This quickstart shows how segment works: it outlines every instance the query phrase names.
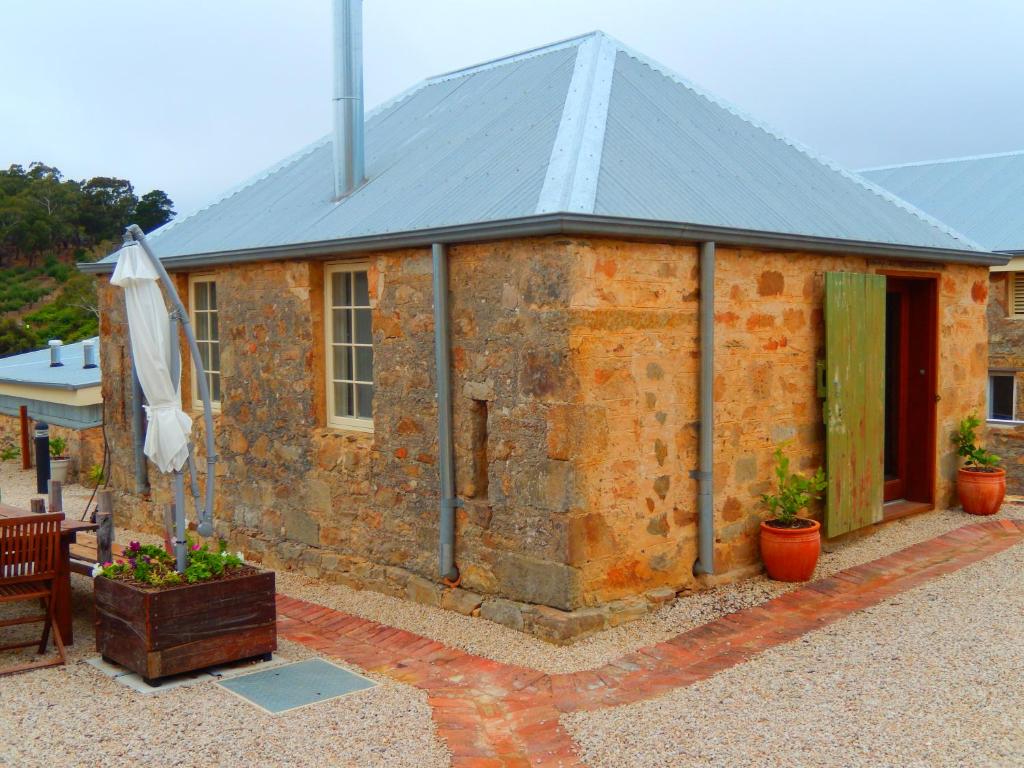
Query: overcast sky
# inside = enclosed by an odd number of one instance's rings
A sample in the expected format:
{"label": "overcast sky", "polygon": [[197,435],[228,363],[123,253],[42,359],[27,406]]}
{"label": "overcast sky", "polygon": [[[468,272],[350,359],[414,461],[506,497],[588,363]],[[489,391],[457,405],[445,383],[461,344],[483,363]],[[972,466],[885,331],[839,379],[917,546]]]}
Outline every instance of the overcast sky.
{"label": "overcast sky", "polygon": [[[1024,58],[1018,50],[1024,29],[1024,4],[1018,0],[746,0],[366,0],[364,14],[366,98],[369,108],[428,76],[600,28],[828,157],[851,168],[1024,148]],[[74,178],[113,175],[131,179],[139,193],[161,187],[184,213],[328,132],[331,77],[330,0],[0,0],[0,166],[43,160]]]}

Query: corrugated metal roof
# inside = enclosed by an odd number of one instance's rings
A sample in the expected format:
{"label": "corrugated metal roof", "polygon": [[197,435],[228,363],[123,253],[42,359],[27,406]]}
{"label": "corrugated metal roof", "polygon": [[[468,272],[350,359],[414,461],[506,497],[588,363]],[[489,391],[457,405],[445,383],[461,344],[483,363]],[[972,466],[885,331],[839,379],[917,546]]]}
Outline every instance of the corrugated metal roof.
{"label": "corrugated metal roof", "polygon": [[162,228],[150,238],[162,259],[248,251],[528,218],[560,212],[905,246],[971,252],[984,250],[964,237],[857,176],[813,156],[620,43],[598,32],[427,80],[368,115],[366,135],[368,183],[341,201],[334,201],[330,141],[322,140],[196,213]]}
{"label": "corrugated metal roof", "polygon": [[991,250],[1002,251],[1024,251],[1024,151],[974,156],[866,169],[860,172],[865,177],[951,225]]}
{"label": "corrugated metal roof", "polygon": [[[61,361],[64,365],[57,367],[50,367],[50,353],[48,348],[0,358],[0,385],[5,383],[20,384],[76,390],[101,385],[101,372],[99,367],[98,336],[94,338],[68,344],[61,347]],[[83,368],[84,356],[83,347],[86,341],[91,341],[97,345],[96,356],[97,368]]]}

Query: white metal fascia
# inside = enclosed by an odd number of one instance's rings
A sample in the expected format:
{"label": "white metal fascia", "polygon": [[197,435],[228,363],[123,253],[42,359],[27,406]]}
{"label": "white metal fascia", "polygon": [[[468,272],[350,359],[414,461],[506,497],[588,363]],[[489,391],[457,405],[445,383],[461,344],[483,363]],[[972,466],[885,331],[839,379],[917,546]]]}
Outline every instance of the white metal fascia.
{"label": "white metal fascia", "polygon": [[590,213],[594,212],[615,62],[618,49],[615,41],[601,33],[597,33],[580,44],[560,123],[552,149],[545,181],[538,199],[536,214],[559,212]]}

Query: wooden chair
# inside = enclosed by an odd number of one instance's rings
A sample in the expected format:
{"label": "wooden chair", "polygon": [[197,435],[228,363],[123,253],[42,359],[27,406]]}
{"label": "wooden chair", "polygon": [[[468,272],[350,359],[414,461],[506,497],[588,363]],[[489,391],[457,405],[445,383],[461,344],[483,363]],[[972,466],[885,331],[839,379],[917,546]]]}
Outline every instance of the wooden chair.
{"label": "wooden chair", "polygon": [[[54,590],[61,554],[60,527],[64,514],[58,513],[18,518],[0,519],[0,603],[40,600],[44,610],[44,614],[24,616],[0,621],[0,627],[43,622],[42,638],[38,643],[38,654],[45,653],[52,628],[58,658],[14,665],[0,670],[0,676],[30,669],[66,664],[66,656],[62,638],[54,615]],[[0,651],[36,646],[35,640],[4,645],[0,645]]]}

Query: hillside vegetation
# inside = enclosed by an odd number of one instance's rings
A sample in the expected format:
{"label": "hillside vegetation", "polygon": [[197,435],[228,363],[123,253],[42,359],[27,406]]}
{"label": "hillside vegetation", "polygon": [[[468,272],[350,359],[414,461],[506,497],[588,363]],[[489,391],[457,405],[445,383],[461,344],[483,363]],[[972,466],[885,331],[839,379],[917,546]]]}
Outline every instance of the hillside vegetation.
{"label": "hillside vegetation", "polygon": [[43,347],[50,338],[71,342],[97,335],[98,315],[94,277],[81,273],[74,267],[77,262],[98,260],[115,249],[127,224],[135,223],[148,233],[174,217],[173,203],[163,190],[154,190],[137,197],[130,181],[111,177],[98,177],[83,181],[64,179],[59,169],[36,162],[27,169],[15,164],[0,173],[0,357]]}

